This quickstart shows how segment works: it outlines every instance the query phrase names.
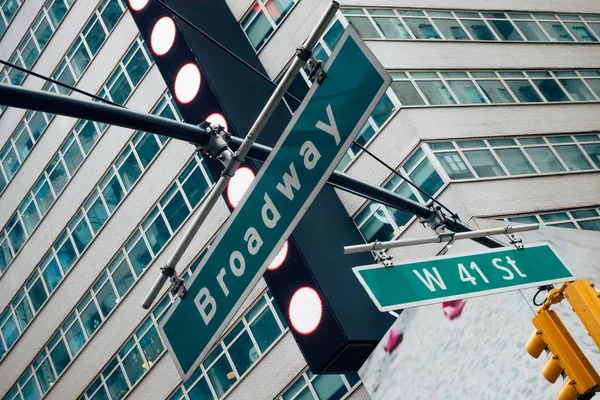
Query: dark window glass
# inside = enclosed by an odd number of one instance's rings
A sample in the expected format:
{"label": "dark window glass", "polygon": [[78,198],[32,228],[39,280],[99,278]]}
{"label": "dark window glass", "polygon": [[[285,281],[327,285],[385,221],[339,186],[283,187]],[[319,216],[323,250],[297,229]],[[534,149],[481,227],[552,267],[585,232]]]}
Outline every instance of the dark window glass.
{"label": "dark window glass", "polygon": [[10,348],[15,341],[16,341],[19,336],[19,332],[14,318],[12,315],[8,315],[7,319],[4,325],[0,329],[5,340],[7,348]]}
{"label": "dark window glass", "polygon": [[506,80],[506,83],[520,102],[542,102],[542,100],[533,87],[528,81],[524,80]]}
{"label": "dark window glass", "polygon": [[585,145],[581,146],[583,147],[585,151],[592,160],[595,163],[596,167],[600,168],[600,144],[587,144],[589,145]]}
{"label": "dark window glass", "polygon": [[60,375],[70,362],[70,357],[68,353],[64,343],[62,339],[61,339],[51,353],[51,357],[56,370],[57,375]]}
{"label": "dark window glass", "polygon": [[180,191],[177,191],[169,202],[164,208],[164,212],[171,228],[174,232],[178,228],[188,215],[189,215],[190,211],[188,208]]}
{"label": "dark window glass", "polygon": [[139,276],[143,271],[143,269],[147,267],[152,260],[152,256],[149,251],[144,240],[140,239],[136,244],[129,252],[129,259],[137,276]]}
{"label": "dark window glass", "polygon": [[128,393],[129,389],[122,370],[121,367],[117,367],[117,369],[107,378],[106,384],[109,390],[112,400],[120,400]]}
{"label": "dark window glass", "polygon": [[224,355],[206,372],[219,399],[237,380],[237,378],[233,372],[232,367],[228,360]]}
{"label": "dark window glass", "polygon": [[237,371],[240,376],[244,374],[253,363],[258,359],[259,355],[250,338],[248,332],[243,332],[229,348],[229,353]]}
{"label": "dark window glass", "polygon": [[78,251],[80,254],[84,250],[92,239],[92,234],[86,220],[82,219],[81,221],[73,231],[72,236]]}
{"label": "dark window glass", "polygon": [[131,153],[124,161],[122,165],[119,169],[119,173],[127,191],[130,189],[140,176],[142,172],[141,168],[138,162],[133,153]]}
{"label": "dark window glass", "polygon": [[57,262],[54,257],[52,257],[46,268],[43,272],[42,275],[48,289],[51,294],[62,278],[61,272]]}
{"label": "dark window glass", "polygon": [[117,290],[122,297],[131,286],[135,280],[132,273],[130,268],[125,259],[119,265],[117,269],[112,274]]}
{"label": "dark window glass", "polygon": [[193,388],[188,391],[188,396],[190,400],[213,400],[214,398],[210,390],[205,378],[204,377],[197,382]]}
{"label": "dark window glass", "polygon": [[381,127],[388,119],[392,115],[395,110],[395,108],[392,102],[387,94],[384,95],[379,102],[375,108],[371,116],[378,127]]}
{"label": "dark window glass", "polygon": [[412,39],[409,33],[398,18],[394,17],[375,17],[374,20],[386,38],[391,39]]}
{"label": "dark window glass", "polygon": [[93,232],[97,233],[107,220],[108,216],[106,209],[100,197],[94,202],[94,203],[87,213]]}
{"label": "dark window glass", "polygon": [[550,40],[547,37],[535,22],[531,21],[515,21],[515,23],[520,30],[526,38],[530,41],[546,41]]}
{"label": "dark window glass", "polygon": [[29,288],[29,294],[34,312],[37,312],[44,303],[48,297],[45,289],[42,282],[41,278],[38,278],[36,282]]}
{"label": "dark window glass", "polygon": [[58,259],[63,271],[66,272],[73,264],[77,258],[77,255],[71,242],[68,238],[65,243],[61,247],[58,251]]}
{"label": "dark window glass", "polygon": [[565,41],[570,42],[574,40],[561,24],[558,22],[540,22],[540,24],[550,36],[554,41]]}
{"label": "dark window glass", "polygon": [[427,19],[423,18],[404,18],[404,22],[405,22],[412,32],[416,39],[440,39],[440,37],[433,26]]}
{"label": "dark window glass", "polygon": [[88,336],[92,335],[102,322],[102,320],[99,314],[95,304],[92,300],[89,305],[85,308],[80,317],[82,321],[86,332]]}
{"label": "dark window glass", "polygon": [[123,361],[123,365],[126,373],[129,380],[132,385],[136,383],[144,373],[144,368],[143,366],[144,362],[139,351],[136,346],[127,356]]}
{"label": "dark window glass", "polygon": [[108,207],[111,212],[117,207],[124,196],[124,191],[121,186],[116,176],[114,176],[103,190],[103,194]]}
{"label": "dark window glass", "polygon": [[443,181],[431,163],[428,159],[424,159],[420,164],[410,175],[410,179],[418,186],[430,195],[434,195],[443,185]]}
{"label": "dark window glass", "polygon": [[207,192],[209,188],[208,183],[202,172],[201,168],[196,168],[194,171],[183,185],[183,190],[191,206],[194,207],[198,204]]}
{"label": "dark window glass", "polygon": [[162,216],[158,216],[154,222],[148,227],[146,234],[149,243],[154,253],[157,254],[162,248],[165,244],[170,238],[170,234]]}
{"label": "dark window glass", "polygon": [[140,345],[144,353],[146,360],[151,363],[155,361],[158,357],[164,350],[164,346],[161,340],[155,327],[151,327],[142,339],[140,339]]}
{"label": "dark window glass", "polygon": [[144,134],[144,136],[136,146],[137,152],[143,166],[147,167],[154,158],[160,149],[158,144],[153,134]]}
{"label": "dark window glass", "polygon": [[497,40],[493,34],[487,26],[484,21],[478,20],[463,20],[462,21],[465,26],[475,40],[487,40],[485,41],[493,40]]}
{"label": "dark window glass", "polygon": [[486,102],[482,95],[476,87],[473,82],[465,80],[466,81],[458,80],[451,80],[446,81],[458,99],[461,104],[485,104]]}
{"label": "dark window glass", "polygon": [[442,81],[417,81],[417,84],[431,105],[452,104],[456,104],[456,102]]}
{"label": "dark window glass", "polygon": [[576,145],[569,145],[565,146],[559,146],[553,147],[565,163],[569,169],[573,171],[582,170],[592,169],[592,167],[583,154]]}
{"label": "dark window glass", "polygon": [[391,83],[391,87],[394,92],[403,106],[418,105],[424,105],[425,103],[411,82],[407,81],[395,81]]}
{"label": "dark window glass", "polygon": [[581,80],[577,79],[561,79],[560,82],[570,94],[574,101],[591,101],[595,100],[594,96],[584,84]]}
{"label": "dark window glass", "polygon": [[500,81],[492,80],[478,80],[477,82],[488,98],[491,103],[515,103],[515,101],[510,93],[506,88]]}
{"label": "dark window glass", "polygon": [[103,21],[109,32],[113,29],[116,24],[123,13],[123,11],[119,3],[119,1],[115,0],[110,0],[102,12],[102,17]]}
{"label": "dark window glass", "polygon": [[361,37],[365,39],[381,38],[379,34],[378,34],[376,30],[368,19],[364,17],[353,17],[347,16],[346,18],[350,24],[354,27]]}
{"label": "dark window glass", "polygon": [[513,149],[501,149],[495,150],[498,156],[508,170],[511,175],[528,174],[536,173],[535,171],[520,149],[515,148]]}
{"label": "dark window glass", "polygon": [[490,24],[495,31],[502,40],[518,41],[522,41],[523,39],[522,37],[511,22],[506,20],[501,21],[499,20],[489,20]]}
{"label": "dark window glass", "polygon": [[86,340],[82,329],[79,321],[76,321],[70,329],[66,332],[65,336],[70,350],[73,355],[76,355],[83,345],[85,344]]}
{"label": "dark window glass", "polygon": [[469,40],[468,36],[457,21],[452,19],[433,19],[434,23],[441,32],[444,37],[448,40]]}
{"label": "dark window glass", "polygon": [[117,297],[110,282],[106,282],[102,288],[96,293],[96,297],[102,313],[105,318],[107,317],[110,312],[116,305]]}
{"label": "dark window glass", "polygon": [[[261,10],[259,13],[246,29],[246,32],[254,48],[259,49],[273,31],[273,27]],[[245,21],[243,24],[245,25]]]}
{"label": "dark window glass", "polygon": [[33,317],[33,313],[30,306],[29,301],[25,297],[21,303],[16,308],[15,312],[19,325],[22,330],[26,328]]}
{"label": "dark window glass", "polygon": [[533,80],[535,84],[549,102],[565,101],[569,101],[569,98],[567,96],[557,83],[553,80]]}
{"label": "dark window glass", "polygon": [[322,374],[324,375],[319,375],[312,381],[312,385],[317,393],[319,399],[328,400],[338,400],[342,398],[348,391],[340,376],[338,375],[332,375]]}
{"label": "dark window glass", "polygon": [[141,48],[139,48],[128,63],[126,68],[130,78],[134,86],[137,86],[140,81],[148,69],[149,69],[150,65],[143,52]]}
{"label": "dark window glass", "polygon": [[526,147],[525,150],[539,170],[543,173],[556,172],[560,172],[565,170],[552,151],[547,147]]}
{"label": "dark window glass", "polygon": [[473,168],[480,177],[504,176],[505,174],[500,166],[493,156],[490,151],[486,150],[478,150],[474,151],[465,151],[464,153],[467,159]]}
{"label": "dark window glass", "polygon": [[264,352],[279,336],[281,332],[274,315],[268,307],[250,324],[250,329],[261,351]]}
{"label": "dark window glass", "polygon": [[63,0],[55,0],[52,6],[48,11],[51,21],[56,29],[66,14],[67,8]]}

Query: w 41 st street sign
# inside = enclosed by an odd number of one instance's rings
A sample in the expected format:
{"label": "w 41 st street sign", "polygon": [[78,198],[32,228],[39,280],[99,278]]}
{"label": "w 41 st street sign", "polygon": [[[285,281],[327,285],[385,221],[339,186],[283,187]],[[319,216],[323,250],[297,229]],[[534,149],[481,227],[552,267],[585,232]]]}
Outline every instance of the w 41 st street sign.
{"label": "w 41 st street sign", "polygon": [[370,52],[353,29],[349,28],[341,38],[324,68],[327,75],[322,83],[314,84],[238,206],[231,216],[222,234],[218,236],[190,280],[185,298],[176,301],[158,327],[181,375],[185,381],[191,376],[225,329],[235,313],[300,220],[371,114],[390,83],[391,78]]}
{"label": "w 41 st street sign", "polygon": [[509,247],[464,255],[455,255],[399,264],[388,267],[380,265],[363,266],[352,269],[380,311],[389,311],[442,302],[546,285],[575,279],[572,273],[547,244],[526,245],[523,249]]}

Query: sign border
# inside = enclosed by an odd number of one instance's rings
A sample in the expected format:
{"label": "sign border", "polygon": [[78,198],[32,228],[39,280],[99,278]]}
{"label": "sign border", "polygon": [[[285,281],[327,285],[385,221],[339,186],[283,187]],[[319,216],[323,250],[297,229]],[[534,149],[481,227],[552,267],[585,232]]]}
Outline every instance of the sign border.
{"label": "sign border", "polygon": [[[158,326],[159,333],[165,344],[178,371],[184,383],[188,380],[213,348],[226,329],[237,312],[263,275],[266,270],[307,210],[345,154],[345,150],[338,153],[296,215],[282,235],[278,243],[274,246],[266,260],[227,316],[216,330],[214,335],[189,369],[188,373],[184,372],[167,336],[164,331],[164,327],[182,300],[178,296]],[[352,38],[383,79],[383,83],[372,100],[353,130],[340,148],[347,149],[358,134],[391,83],[392,79],[387,71],[364,42],[353,27],[348,26],[323,68],[326,73],[348,39]],[[214,250],[223,238],[232,223],[259,181],[300,117],[313,95],[320,85],[315,83],[311,87],[300,106],[293,115],[285,130],[273,148],[273,150],[259,171],[251,186],[245,193],[237,207],[228,218],[217,237],[213,242],[203,260],[189,280],[185,287],[191,287]]]}
{"label": "sign border", "polygon": [[[491,289],[486,291],[469,293],[462,295],[456,295],[437,298],[406,303],[400,303],[396,305],[388,306],[382,306],[359,272],[364,270],[381,269],[413,265],[417,263],[441,259],[447,259],[506,251],[509,246],[499,248],[456,254],[452,254],[447,257],[443,256],[431,257],[400,263],[390,267],[387,267],[380,264],[374,264],[363,266],[353,267],[352,270],[367,293],[376,306],[381,312],[385,312],[441,303],[445,301],[455,300],[456,298],[465,299],[501,293],[557,283],[565,282],[568,278],[553,279],[544,281],[538,281],[514,286],[510,286],[510,289],[504,288]],[[524,249],[544,246],[549,248],[564,266],[570,274],[572,279],[576,279],[573,272],[549,243],[524,244]]]}

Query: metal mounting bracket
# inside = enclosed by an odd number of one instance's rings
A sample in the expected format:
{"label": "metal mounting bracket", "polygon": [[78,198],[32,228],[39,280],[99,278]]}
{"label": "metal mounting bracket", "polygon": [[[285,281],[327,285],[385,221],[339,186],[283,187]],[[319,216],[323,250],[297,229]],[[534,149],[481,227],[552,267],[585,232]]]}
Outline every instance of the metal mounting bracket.
{"label": "metal mounting bracket", "polygon": [[[374,261],[377,263],[381,263],[386,267],[394,266],[393,265],[393,259],[394,258],[389,255],[388,255],[385,249],[378,249],[380,250],[375,250],[373,251]],[[376,241],[376,243],[380,243],[380,241]]]}
{"label": "metal mounting bracket", "polygon": [[322,65],[323,64],[322,60],[315,60],[312,56],[307,62],[307,67],[310,72],[308,78],[309,80],[314,81],[319,84],[323,82],[327,75],[325,71],[323,70]]}
{"label": "metal mounting bracket", "polygon": [[524,249],[524,245],[522,241],[523,240],[518,238],[513,234],[509,234],[511,235],[507,235],[510,244],[514,245],[516,249],[520,250]]}

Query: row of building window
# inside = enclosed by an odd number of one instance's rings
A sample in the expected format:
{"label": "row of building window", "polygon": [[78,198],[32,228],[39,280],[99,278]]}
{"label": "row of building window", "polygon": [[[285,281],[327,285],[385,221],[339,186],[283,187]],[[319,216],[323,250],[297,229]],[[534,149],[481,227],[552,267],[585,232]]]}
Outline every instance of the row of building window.
{"label": "row of building window", "polygon": [[[547,174],[572,173],[600,170],[600,136],[596,133],[571,135],[533,136],[509,138],[485,139],[424,143],[398,170],[431,196],[437,195],[447,182],[515,176],[531,176]],[[412,214],[369,201],[354,217],[355,223],[367,241],[379,240],[383,241],[390,240],[398,236],[413,218]],[[384,187],[410,199],[424,203],[428,201],[427,197],[410,187],[404,180],[395,175],[385,183]],[[600,224],[596,221],[573,224],[583,229],[600,230]]]}
{"label": "row of building window", "polygon": [[600,101],[600,70],[563,70],[559,71],[418,71],[389,72],[394,79],[391,88],[400,105],[408,106],[470,104],[480,105],[485,104],[535,103]]}
{"label": "row of building window", "polygon": [[511,222],[521,223],[525,224],[536,223],[557,227],[588,230],[600,231],[600,206],[595,208],[571,210],[559,211],[544,213],[521,215],[503,218],[504,221]]}
{"label": "row of building window", "polygon": [[432,142],[427,144],[451,180],[528,175],[593,170],[600,170],[600,138],[598,134],[561,135],[541,137],[526,136],[527,137],[445,142]]}
{"label": "row of building window", "polygon": [[341,8],[342,18],[355,27],[359,34],[366,39],[401,39],[408,40],[425,39],[462,41],[467,40],[490,41],[581,42],[598,42],[600,37],[600,15],[555,14],[551,13],[493,12],[434,10],[368,8]]}
{"label": "row of building window", "polygon": [[25,0],[0,0],[0,40],[8,28],[8,27],[17,13],[21,6]]}
{"label": "row of building window", "polygon": [[[53,292],[64,276],[120,204],[140,177],[147,169],[166,142],[165,138],[141,132],[137,132],[104,175],[100,182],[92,191],[70,224],[65,228],[58,241],[50,250],[28,281],[5,311],[0,318],[0,361],[5,352],[9,350],[31,321],[41,307]],[[174,109],[170,103],[168,97],[164,97],[155,110],[156,115],[175,118]]]}
{"label": "row of building window", "polygon": [[[71,85],[76,84],[79,79],[124,12],[125,8],[120,0],[104,0],[94,12],[77,39],[70,48],[58,68],[52,75],[55,80]],[[0,153],[0,193],[4,190],[42,135],[55,115],[34,111],[28,111],[24,116]],[[130,50],[130,55],[121,60],[117,68],[125,68],[131,77],[130,83],[139,78],[139,74],[151,60],[148,51],[144,51],[144,59],[133,50]],[[52,83],[44,84],[43,90],[57,93],[70,94],[69,90]],[[19,80],[11,83],[20,84],[26,75],[22,72],[15,70],[11,73],[21,74]],[[122,99],[124,95],[111,93],[110,98]],[[0,82],[6,81],[8,75],[4,75],[3,79],[0,75]],[[108,85],[114,86],[111,82],[109,77]],[[113,80],[121,75],[113,75]],[[134,58],[134,62],[129,61]]]}
{"label": "row of building window", "polygon": [[[36,398],[45,393],[71,363],[74,358],[108,317],[152,262],[206,194],[212,181],[205,169],[202,160],[196,155],[181,172],[175,181],[139,225],[87,293],[52,337],[48,344],[42,349],[34,361],[23,374],[11,392],[11,396],[20,399]],[[57,261],[53,260],[48,266],[44,261],[43,266],[54,269],[59,273],[57,285],[62,279]],[[75,255],[67,256],[70,268],[77,259]]]}
{"label": "row of building window", "polygon": [[[59,194],[91,151],[103,133],[108,129],[108,125],[94,122],[81,120],[76,125],[34,186],[33,190],[26,197],[0,233],[0,274],[6,270],[27,239],[31,235]],[[110,76],[107,84],[103,85],[100,94],[105,98],[111,98],[111,92],[105,89],[110,83],[116,80],[124,80],[129,86],[124,95],[120,95],[119,100],[124,103],[152,64],[141,38],[138,37]],[[125,61],[134,58],[138,60],[133,70],[129,70]],[[168,112],[173,113],[172,109]]]}
{"label": "row of building window", "polygon": [[330,374],[322,375],[314,375],[310,369],[306,369],[303,373],[299,375],[285,391],[282,395],[277,397],[276,400],[339,400],[347,398],[360,384],[360,377],[356,374],[334,375]]}
{"label": "row of building window", "polygon": [[244,17],[240,21],[242,28],[255,50],[259,50],[269,38],[274,31],[282,22],[284,18],[299,0],[256,0]]}
{"label": "row of building window", "polygon": [[114,212],[139,178],[145,171],[164,145],[164,138],[139,132],[123,151],[117,161],[109,169],[99,184],[91,193],[74,219],[64,231],[59,240],[45,257],[40,265],[36,268],[24,287],[0,317],[0,359],[10,349],[54,291],[66,274]]}
{"label": "row of building window", "polygon": [[[9,60],[12,63],[26,69],[31,69],[45,48],[63,20],[75,0],[47,0],[36,17],[31,25],[24,34],[23,38],[17,48],[13,53]],[[25,74],[18,70],[5,66],[0,72],[0,82],[6,82],[16,85],[21,85],[25,78]]]}

